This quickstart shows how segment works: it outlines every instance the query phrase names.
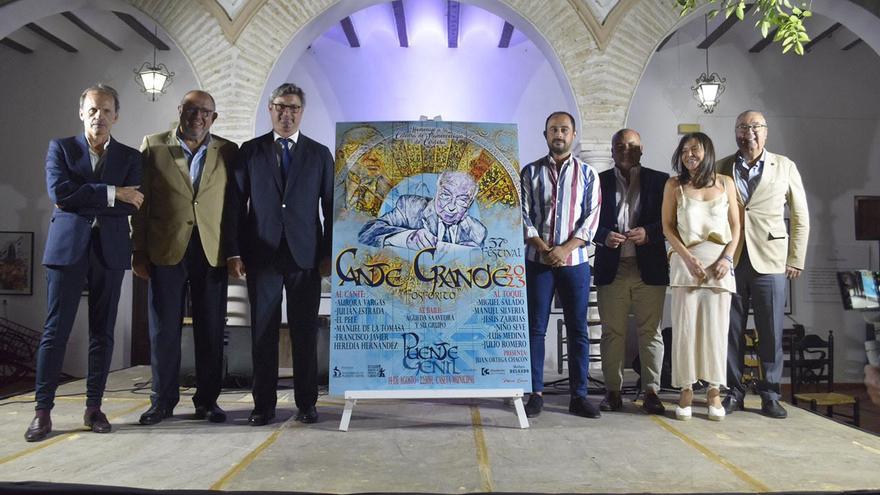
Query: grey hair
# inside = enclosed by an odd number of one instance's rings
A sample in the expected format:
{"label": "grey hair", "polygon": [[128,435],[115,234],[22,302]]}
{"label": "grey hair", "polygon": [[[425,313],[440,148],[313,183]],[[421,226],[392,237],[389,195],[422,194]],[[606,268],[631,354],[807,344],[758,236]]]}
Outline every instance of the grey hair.
{"label": "grey hair", "polygon": [[438,178],[437,183],[438,189],[441,184],[458,183],[466,184],[469,190],[469,193],[473,195],[476,191],[478,186],[473,177],[464,172],[447,170],[441,173]]}
{"label": "grey hair", "polygon": [[87,88],[81,93],[79,105],[81,109],[88,93],[93,92],[101,93],[113,97],[115,106],[115,112],[118,113],[120,106],[118,92],[113,88],[103,83],[97,83]]}
{"label": "grey hair", "polygon": [[299,97],[304,107],[306,102],[304,91],[298,86],[292,83],[283,83],[272,92],[269,99],[270,104],[277,98],[281,96],[291,95],[295,95]]}
{"label": "grey hair", "polygon": [[738,122],[748,114],[750,113],[754,113],[760,115],[765,121],[766,123],[766,117],[761,111],[752,109],[748,109],[740,113],[737,117],[735,121],[736,122]]}

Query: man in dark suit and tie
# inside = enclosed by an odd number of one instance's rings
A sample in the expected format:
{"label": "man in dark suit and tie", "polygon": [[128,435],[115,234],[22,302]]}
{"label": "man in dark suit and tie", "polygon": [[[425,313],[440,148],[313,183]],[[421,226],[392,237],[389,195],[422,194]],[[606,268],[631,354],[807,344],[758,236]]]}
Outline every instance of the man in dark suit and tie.
{"label": "man in dark suit and tie", "polygon": [[635,317],[641,366],[640,377],[646,395],[641,409],[650,414],[663,414],[665,409],[658,396],[664,348],[659,326],[662,317],[666,288],[669,282],[668,267],[660,217],[663,192],[668,174],[641,166],[642,146],[639,133],[631,129],[621,129],[612,138],[612,155],[615,167],[599,174],[603,203],[596,235],[595,282],[597,289],[598,308],[602,322],[601,349],[602,365],[606,386],[606,396],[600,405],[602,411],[619,411],[623,405],[621,397],[623,365],[629,314]]}
{"label": "man in dark suit and tie", "polygon": [[231,167],[237,151],[235,144],[209,132],[217,116],[214,98],[207,92],[195,90],[187,92],[178,107],[179,124],[175,129],[145,137],[142,147],[144,205],[132,220],[134,249],[132,262],[134,274],[150,281],[150,330],[152,381],[151,407],[140,417],[140,424],[153,425],[171,416],[179,400],[179,381],[182,319],[187,284],[191,295],[197,390],[193,397],[196,418],[218,423],[226,421],[226,414],[217,403],[222,384],[224,335],[226,311],[227,281],[226,257],[221,248],[221,229],[227,186],[227,167]]}
{"label": "man in dark suit and tie", "polygon": [[119,104],[117,92],[108,86],[99,84],[88,88],[81,94],[79,115],[84,125],[84,134],[50,141],[46,162],[46,178],[49,197],[55,207],[49,227],[43,260],[47,274],[47,317],[37,355],[36,386],[36,414],[25,434],[25,439],[30,442],[42,440],[51,432],[50,412],[53,406],[66,347],[84,288],[88,288],[89,336],[87,395],[84,425],[96,433],[109,433],[112,427],[100,407],[112,357],[115,324],[122,280],[126,269],[130,268],[131,245],[128,219],[142,204],[143,196],[137,189],[141,182],[141,160],[138,151],[111,139],[110,130],[118,118]]}
{"label": "man in dark suit and tie", "polygon": [[[334,175],[333,157],[327,147],[303,135],[299,130],[305,105],[303,89],[286,82],[273,91],[269,101],[273,131],[244,143],[239,151],[224,228],[228,271],[231,276],[240,278],[246,275],[251,309],[254,408],[248,422],[255,426],[265,425],[274,418],[277,398],[279,332],[282,292],[286,290],[288,319],[292,348],[295,402],[298,409],[296,420],[305,423],[317,422],[317,317],[320,300],[320,278],[329,274],[331,250],[332,199]],[[319,215],[318,204],[324,220]]]}

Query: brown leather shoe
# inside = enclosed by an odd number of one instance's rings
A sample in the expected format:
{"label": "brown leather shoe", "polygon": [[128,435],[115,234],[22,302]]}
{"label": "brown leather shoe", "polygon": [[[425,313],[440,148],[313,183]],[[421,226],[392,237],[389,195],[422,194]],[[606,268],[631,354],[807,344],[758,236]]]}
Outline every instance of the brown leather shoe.
{"label": "brown leather shoe", "polygon": [[111,426],[105,414],[99,410],[96,410],[90,413],[88,411],[84,416],[84,425],[92,431],[96,433],[111,433]]}
{"label": "brown leather shoe", "polygon": [[24,437],[27,442],[37,442],[45,439],[51,431],[52,426],[50,417],[48,414],[44,415],[37,414],[33,419],[26,431]]}

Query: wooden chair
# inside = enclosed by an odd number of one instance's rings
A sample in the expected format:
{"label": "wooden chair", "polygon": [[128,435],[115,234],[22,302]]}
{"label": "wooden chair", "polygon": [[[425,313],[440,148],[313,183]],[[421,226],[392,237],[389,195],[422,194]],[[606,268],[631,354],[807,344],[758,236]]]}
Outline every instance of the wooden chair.
{"label": "wooden chair", "polygon": [[[853,414],[849,415],[838,412],[836,414],[848,419],[856,426],[860,426],[859,401],[858,397],[834,392],[834,341],[833,332],[829,330],[827,341],[816,335],[806,335],[794,341],[791,348],[790,371],[792,390],[792,404],[797,405],[799,401],[809,402],[810,410],[816,412],[820,406],[826,408],[826,417],[832,417],[835,413],[832,408],[840,406],[851,406]],[[816,390],[816,392],[803,392],[804,385]]]}
{"label": "wooden chair", "polygon": [[744,339],[745,342],[742,381],[746,389],[754,391],[757,383],[763,376],[760,359],[758,357],[758,336],[755,329],[751,328],[744,331]]}

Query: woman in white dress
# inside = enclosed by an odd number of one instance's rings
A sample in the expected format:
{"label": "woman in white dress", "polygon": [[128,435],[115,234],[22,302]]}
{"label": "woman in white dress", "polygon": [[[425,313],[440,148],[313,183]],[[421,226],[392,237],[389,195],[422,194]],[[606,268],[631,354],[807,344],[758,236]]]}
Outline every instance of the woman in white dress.
{"label": "woman in white dress", "polygon": [[663,231],[670,246],[670,283],[672,295],[671,308],[673,331],[672,360],[672,384],[682,389],[675,417],[682,420],[690,419],[693,396],[692,384],[702,379],[710,384],[707,394],[708,418],[720,421],[724,416],[719,387],[726,384],[726,362],[731,295],[736,289],[732,258],[740,234],[740,222],[734,182],[730,177],[716,174],[714,147],[709,137],[702,133],[692,133],[682,138],[673,156],[672,165],[678,176],[669,178],[665,186],[662,210]]}

